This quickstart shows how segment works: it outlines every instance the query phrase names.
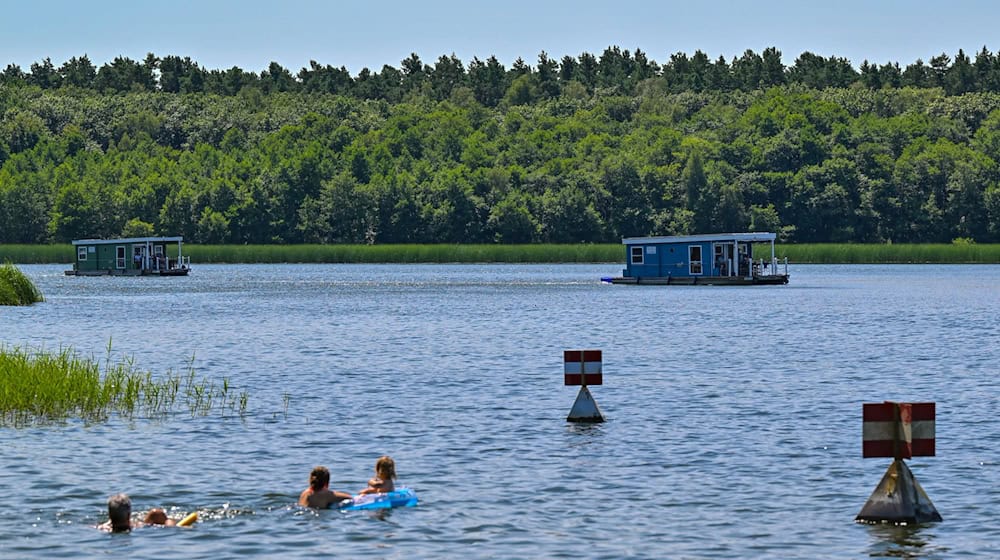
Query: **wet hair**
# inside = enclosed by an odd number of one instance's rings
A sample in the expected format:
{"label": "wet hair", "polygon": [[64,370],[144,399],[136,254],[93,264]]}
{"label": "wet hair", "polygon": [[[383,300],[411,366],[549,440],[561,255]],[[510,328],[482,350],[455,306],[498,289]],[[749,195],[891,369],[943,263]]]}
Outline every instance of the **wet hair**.
{"label": "wet hair", "polygon": [[108,500],[108,512],[113,532],[122,532],[131,530],[131,501],[128,495],[123,493],[112,495]]}
{"label": "wet hair", "polygon": [[394,480],[396,477],[394,460],[390,457],[386,455],[379,458],[376,462],[375,469],[378,476],[384,480]]}
{"label": "wet hair", "polygon": [[329,484],[330,476],[330,472],[325,466],[317,466],[310,472],[309,483],[310,487],[315,491],[321,490]]}
{"label": "wet hair", "polygon": [[160,508],[154,508],[149,511],[146,516],[144,521],[149,524],[164,525],[168,522],[168,518],[164,510]]}

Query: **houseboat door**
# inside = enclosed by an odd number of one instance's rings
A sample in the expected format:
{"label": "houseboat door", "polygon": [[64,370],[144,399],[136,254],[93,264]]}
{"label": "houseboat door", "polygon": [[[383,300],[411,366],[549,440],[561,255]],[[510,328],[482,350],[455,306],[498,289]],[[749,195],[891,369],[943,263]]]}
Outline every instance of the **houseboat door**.
{"label": "houseboat door", "polygon": [[160,270],[164,269],[164,245],[153,245],[153,256],[152,263],[154,270]]}
{"label": "houseboat door", "polygon": [[718,276],[732,276],[732,253],[733,245],[730,243],[717,243],[713,245],[714,247],[714,266],[718,271]]}
{"label": "houseboat door", "polygon": [[748,244],[739,244],[738,247],[739,258],[738,265],[739,268],[738,273],[739,276],[751,276],[750,263],[750,249]]}
{"label": "houseboat door", "polygon": [[145,251],[145,247],[141,246],[137,246],[132,250],[134,251],[133,260],[135,269],[140,270],[144,268]]}
{"label": "houseboat door", "polygon": [[702,245],[689,245],[689,275],[699,275],[703,274],[702,265]]}
{"label": "houseboat door", "polygon": [[116,269],[122,270],[126,268],[126,246],[116,246]]}

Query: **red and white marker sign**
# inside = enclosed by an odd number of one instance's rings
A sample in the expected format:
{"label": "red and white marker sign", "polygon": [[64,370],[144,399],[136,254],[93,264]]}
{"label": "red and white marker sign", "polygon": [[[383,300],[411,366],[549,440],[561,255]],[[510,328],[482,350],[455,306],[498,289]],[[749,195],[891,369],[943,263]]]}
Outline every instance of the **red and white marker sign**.
{"label": "red and white marker sign", "polygon": [[883,403],[863,403],[863,458],[878,457],[909,458],[916,456],[935,456],[935,403],[899,403],[887,401]]}
{"label": "red and white marker sign", "polygon": [[565,385],[602,385],[602,350],[564,350],[564,375]]}

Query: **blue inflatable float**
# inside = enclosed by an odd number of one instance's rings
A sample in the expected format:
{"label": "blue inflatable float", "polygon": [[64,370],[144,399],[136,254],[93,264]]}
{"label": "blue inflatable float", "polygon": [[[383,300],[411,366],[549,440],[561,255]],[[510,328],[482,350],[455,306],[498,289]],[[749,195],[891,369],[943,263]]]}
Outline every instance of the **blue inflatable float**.
{"label": "blue inflatable float", "polygon": [[412,489],[406,488],[400,488],[391,492],[385,493],[367,494],[358,496],[350,500],[345,500],[339,508],[343,511],[353,511],[364,510],[385,509],[399,507],[409,507],[417,505],[418,501],[416,494]]}

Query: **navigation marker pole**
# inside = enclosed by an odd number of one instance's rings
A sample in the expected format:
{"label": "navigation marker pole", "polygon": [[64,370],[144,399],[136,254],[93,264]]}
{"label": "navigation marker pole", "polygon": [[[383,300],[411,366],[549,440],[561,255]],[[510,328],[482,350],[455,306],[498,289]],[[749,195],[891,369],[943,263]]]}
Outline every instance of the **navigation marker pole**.
{"label": "navigation marker pole", "polygon": [[602,385],[602,350],[565,350],[564,355],[564,384],[568,386],[573,385],[582,385],[577,398],[566,420],[570,422],[579,422],[596,423],[606,421],[589,390],[587,385]]}
{"label": "navigation marker pole", "polygon": [[883,403],[863,403],[863,457],[893,457],[893,462],[855,520],[856,522],[908,524],[941,521],[942,518],[927,495],[903,460],[915,456],[935,456],[935,403],[899,403],[887,401]]}

